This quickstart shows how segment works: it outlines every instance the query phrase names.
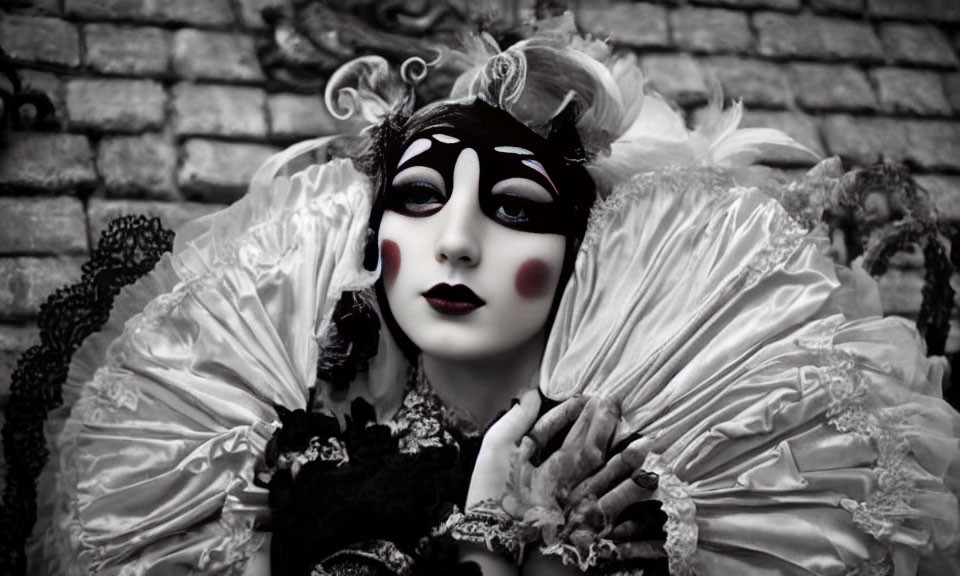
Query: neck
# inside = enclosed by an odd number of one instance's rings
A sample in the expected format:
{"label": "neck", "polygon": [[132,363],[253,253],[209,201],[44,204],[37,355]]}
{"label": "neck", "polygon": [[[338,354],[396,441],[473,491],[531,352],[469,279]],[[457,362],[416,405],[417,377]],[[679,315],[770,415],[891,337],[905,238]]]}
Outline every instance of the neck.
{"label": "neck", "polygon": [[434,391],[444,403],[470,415],[478,426],[485,427],[502,410],[509,409],[511,399],[518,398],[526,390],[536,385],[546,336],[542,333],[517,349],[494,356],[472,360],[450,359],[424,354],[422,359],[424,372]]}

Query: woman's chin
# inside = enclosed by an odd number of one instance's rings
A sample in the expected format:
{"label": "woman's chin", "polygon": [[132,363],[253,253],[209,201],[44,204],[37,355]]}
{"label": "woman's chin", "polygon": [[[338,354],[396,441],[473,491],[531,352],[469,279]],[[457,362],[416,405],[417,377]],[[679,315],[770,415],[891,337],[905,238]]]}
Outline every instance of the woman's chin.
{"label": "woman's chin", "polygon": [[437,327],[424,333],[415,335],[412,339],[422,353],[426,357],[449,362],[475,363],[487,361],[497,363],[510,362],[512,356],[532,354],[538,358],[544,345],[542,330],[532,334],[507,334],[460,326],[453,327]]}

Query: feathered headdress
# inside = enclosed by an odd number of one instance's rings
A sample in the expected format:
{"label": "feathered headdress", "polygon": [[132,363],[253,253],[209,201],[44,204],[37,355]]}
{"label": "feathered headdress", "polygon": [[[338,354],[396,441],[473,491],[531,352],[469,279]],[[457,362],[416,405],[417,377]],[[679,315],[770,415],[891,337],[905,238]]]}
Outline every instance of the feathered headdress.
{"label": "feathered headdress", "polygon": [[488,33],[479,33],[465,39],[461,50],[449,50],[429,64],[418,58],[406,61],[399,74],[393,73],[385,59],[370,55],[345,64],[328,82],[325,97],[331,112],[340,119],[359,113],[368,123],[378,123],[399,109],[413,110],[413,86],[425,77],[428,66],[444,63],[462,70],[451,90],[450,101],[468,101],[479,97],[507,111],[540,135],[547,138],[557,118],[570,109],[578,111],[574,123],[585,153],[583,160],[601,193],[636,174],[671,165],[713,165],[733,167],[749,165],[770,148],[787,147],[809,154],[812,163],[819,156],[781,131],[767,128],[738,128],[744,109],[739,101],[724,110],[721,92],[717,87],[698,126],[688,130],[683,117],[664,98],[646,88],[644,78],[634,55],[614,55],[606,43],[577,35],[573,17],[569,14],[541,22],[534,35],[503,50]]}

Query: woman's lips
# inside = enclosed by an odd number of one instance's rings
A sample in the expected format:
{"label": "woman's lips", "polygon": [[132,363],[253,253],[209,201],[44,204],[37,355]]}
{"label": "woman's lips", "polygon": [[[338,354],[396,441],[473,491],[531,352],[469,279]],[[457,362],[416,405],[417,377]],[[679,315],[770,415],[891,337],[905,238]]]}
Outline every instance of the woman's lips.
{"label": "woman's lips", "polygon": [[437,312],[448,315],[465,315],[484,305],[484,301],[465,285],[460,284],[453,286],[441,282],[422,294],[429,304]]}

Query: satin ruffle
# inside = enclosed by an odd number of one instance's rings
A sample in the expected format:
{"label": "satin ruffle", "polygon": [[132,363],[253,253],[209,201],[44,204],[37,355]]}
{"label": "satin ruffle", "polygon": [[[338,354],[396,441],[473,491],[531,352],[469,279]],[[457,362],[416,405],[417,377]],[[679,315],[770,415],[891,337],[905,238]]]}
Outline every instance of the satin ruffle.
{"label": "satin ruffle", "polygon": [[[651,453],[644,467],[659,472],[663,480],[658,494],[669,517],[667,546],[673,575],[875,573],[894,566],[897,574],[912,574],[918,564],[930,574],[958,574],[957,553],[960,524],[956,494],[960,477],[960,416],[939,398],[943,359],[927,359],[915,329],[903,318],[860,317],[870,308],[839,281],[832,262],[821,254],[822,240],[810,236],[773,200],[756,189],[738,186],[732,174],[714,169],[670,169],[637,177],[596,207],[574,274],[563,297],[541,367],[541,389],[556,400],[578,393],[616,395],[623,403],[623,420],[618,437],[640,431]],[[857,278],[860,287],[871,288],[872,282]]]}
{"label": "satin ruffle", "polygon": [[121,574],[240,573],[263,539],[253,526],[267,513],[266,493],[252,484],[254,467],[278,422],[273,405],[304,408],[315,379],[318,348],[341,292],[370,286],[377,276],[361,267],[371,197],[369,182],[345,160],[314,166],[289,178],[277,174],[295,155],[319,142],[274,157],[242,201],[179,232],[173,254],[163,258],[154,271],[119,295],[116,308],[104,332],[89,339],[76,354],[64,390],[65,408],[49,418],[50,463],[40,478],[38,523],[28,546],[32,574]]}

